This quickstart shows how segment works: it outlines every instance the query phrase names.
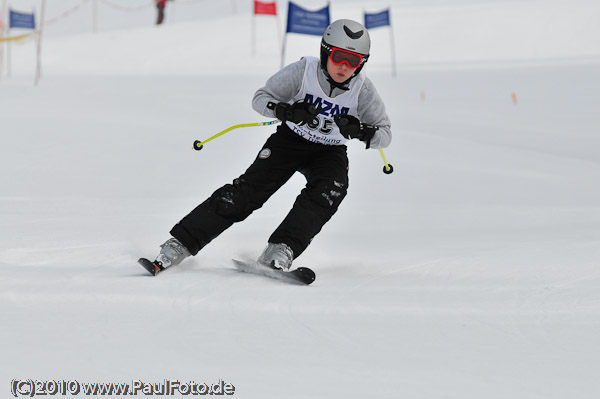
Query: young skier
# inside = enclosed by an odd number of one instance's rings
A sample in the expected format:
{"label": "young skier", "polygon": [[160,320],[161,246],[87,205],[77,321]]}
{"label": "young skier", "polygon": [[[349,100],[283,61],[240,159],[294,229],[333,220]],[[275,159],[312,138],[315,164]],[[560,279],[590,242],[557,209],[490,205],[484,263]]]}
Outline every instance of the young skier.
{"label": "young skier", "polygon": [[294,259],[301,255],[315,236],[333,215],[346,195],[348,187],[348,161],[345,144],[352,138],[365,142],[366,148],[386,148],[391,140],[391,124],[382,101],[371,82],[361,71],[368,59],[370,51],[370,39],[367,30],[358,22],[345,19],[333,22],[322,36],[320,58],[306,57],[287,66],[272,76],[254,95],[252,106],[260,114],[269,117],[275,116],[283,122],[268,139],[249,168],[240,177],[218,189],[172,228],[170,232],[173,237],[166,241],[153,264],[156,273],[177,264],[190,255],[195,255],[206,245],[234,223],[244,220],[255,210],[259,208],[297,171],[307,178],[307,184],[297,198],[290,212],[268,240],[268,244],[258,259],[258,263],[274,269],[289,270]]}

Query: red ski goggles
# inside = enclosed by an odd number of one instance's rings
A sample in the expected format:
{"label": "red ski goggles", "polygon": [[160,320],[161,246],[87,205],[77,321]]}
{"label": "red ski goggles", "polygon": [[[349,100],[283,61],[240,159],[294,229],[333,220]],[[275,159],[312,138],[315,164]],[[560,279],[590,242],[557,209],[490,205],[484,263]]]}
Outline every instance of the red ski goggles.
{"label": "red ski goggles", "polygon": [[332,47],[332,50],[329,58],[330,58],[333,63],[337,65],[341,65],[343,63],[347,63],[348,67],[353,69],[358,68],[361,64],[364,55],[357,53],[335,47]]}

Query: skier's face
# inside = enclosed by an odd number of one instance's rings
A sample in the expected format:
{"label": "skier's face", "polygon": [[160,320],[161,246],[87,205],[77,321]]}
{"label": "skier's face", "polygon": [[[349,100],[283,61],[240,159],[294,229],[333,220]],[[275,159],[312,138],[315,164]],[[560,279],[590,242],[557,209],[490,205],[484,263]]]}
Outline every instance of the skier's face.
{"label": "skier's face", "polygon": [[338,83],[342,83],[349,79],[355,71],[357,69],[349,68],[346,62],[340,64],[336,64],[332,62],[331,58],[327,58],[327,71],[334,81]]}

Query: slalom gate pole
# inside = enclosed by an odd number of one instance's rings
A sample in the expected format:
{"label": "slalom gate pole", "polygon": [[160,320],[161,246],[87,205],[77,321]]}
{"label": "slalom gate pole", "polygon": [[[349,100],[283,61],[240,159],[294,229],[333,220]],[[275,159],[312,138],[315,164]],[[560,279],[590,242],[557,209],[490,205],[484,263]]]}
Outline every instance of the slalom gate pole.
{"label": "slalom gate pole", "polygon": [[384,164],[383,171],[385,174],[389,174],[393,173],[393,166],[387,162],[385,155],[382,149],[379,149],[379,151],[382,157]]}
{"label": "slalom gate pole", "polygon": [[203,141],[198,140],[194,141],[193,148],[198,151],[202,149],[204,144],[205,144],[235,129],[244,127],[265,126],[275,124],[280,122],[278,119],[270,121],[262,122],[248,123],[235,125],[228,128],[222,131]]}

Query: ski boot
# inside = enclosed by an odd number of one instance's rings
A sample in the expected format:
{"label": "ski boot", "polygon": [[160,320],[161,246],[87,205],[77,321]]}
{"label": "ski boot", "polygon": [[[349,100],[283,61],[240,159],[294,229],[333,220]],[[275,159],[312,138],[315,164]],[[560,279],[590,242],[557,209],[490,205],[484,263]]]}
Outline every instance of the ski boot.
{"label": "ski boot", "polygon": [[293,251],[287,244],[281,243],[276,244],[274,243],[269,243],[258,259],[258,263],[270,268],[286,271],[290,269],[293,259]]}
{"label": "ski boot", "polygon": [[153,262],[141,257],[138,261],[144,268],[154,276],[169,267],[180,264],[185,258],[191,255],[190,253],[181,242],[174,238],[171,238],[161,245],[161,249],[155,261]]}

